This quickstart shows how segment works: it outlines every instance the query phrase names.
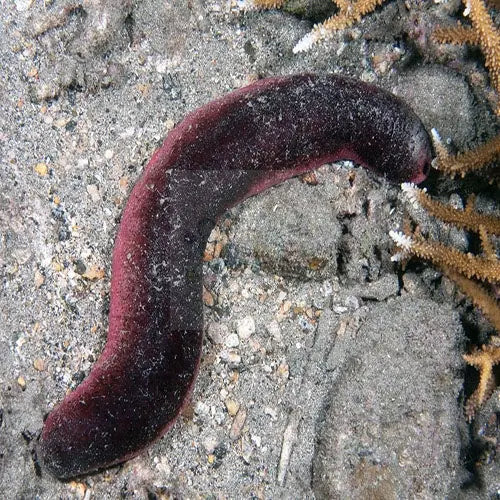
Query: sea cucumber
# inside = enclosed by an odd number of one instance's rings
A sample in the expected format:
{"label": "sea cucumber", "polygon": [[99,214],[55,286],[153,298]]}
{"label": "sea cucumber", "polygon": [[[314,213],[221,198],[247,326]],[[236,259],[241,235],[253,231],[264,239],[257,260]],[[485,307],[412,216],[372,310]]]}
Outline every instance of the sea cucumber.
{"label": "sea cucumber", "polygon": [[175,420],[188,397],[198,370],[203,334],[203,320],[201,295],[202,257],[207,238],[219,215],[244,199],[286,179],[337,159],[350,159],[394,182],[410,181],[418,183],[426,178],[431,158],[429,139],[419,119],[402,101],[375,86],[340,76],[307,74],[265,79],[235,91],[192,112],[169,135],[150,161],[132,191],[123,213],[113,252],[109,328],[106,346],[87,378],[51,412],[45,422],[40,440],[39,453],[45,469],[58,478],[69,478],[122,462],[136,455],[165,433]]}

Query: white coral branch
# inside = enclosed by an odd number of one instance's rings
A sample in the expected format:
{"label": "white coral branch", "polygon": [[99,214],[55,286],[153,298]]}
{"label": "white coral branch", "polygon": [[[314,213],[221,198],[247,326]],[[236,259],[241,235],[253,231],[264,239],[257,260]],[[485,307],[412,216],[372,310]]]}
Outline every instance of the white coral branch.
{"label": "white coral branch", "polygon": [[402,183],[401,188],[404,195],[407,200],[415,209],[420,207],[420,196],[423,192],[424,195],[428,190],[425,188],[421,189],[417,187],[414,183]]}
{"label": "white coral branch", "polygon": [[293,48],[293,53],[296,54],[308,51],[320,38],[315,31],[311,31],[306,35],[302,38],[299,41]]}
{"label": "white coral branch", "polygon": [[409,251],[413,245],[413,241],[411,237],[404,234],[404,232],[391,230],[390,232],[389,230],[389,236],[391,237],[398,247],[405,251]]}

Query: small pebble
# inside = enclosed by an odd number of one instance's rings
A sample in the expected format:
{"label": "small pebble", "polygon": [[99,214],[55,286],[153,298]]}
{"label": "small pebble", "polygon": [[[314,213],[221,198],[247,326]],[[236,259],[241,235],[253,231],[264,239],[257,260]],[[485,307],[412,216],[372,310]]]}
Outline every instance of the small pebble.
{"label": "small pebble", "polygon": [[254,333],[256,329],[254,320],[251,316],[247,316],[237,321],[237,333],[240,339],[247,339]]}
{"label": "small pebble", "polygon": [[66,117],[62,117],[57,119],[54,121],[54,126],[58,128],[62,128],[66,126],[71,120],[70,118]]}
{"label": "small pebble", "polygon": [[255,445],[258,449],[259,448],[261,447],[262,439],[259,435],[252,434],[251,436],[251,440]]}
{"label": "small pebble", "polygon": [[213,307],[215,303],[215,301],[213,295],[208,289],[203,286],[202,297],[204,305],[208,307]]}
{"label": "small pebble", "polygon": [[21,389],[22,390],[24,391],[26,387],[26,381],[24,377],[23,376],[19,376],[17,379],[17,382]]}
{"label": "small pebble", "polygon": [[231,399],[226,399],[225,404],[229,415],[234,417],[238,412],[240,407],[239,403]]}
{"label": "small pebble", "polygon": [[38,358],[34,360],[33,364],[34,368],[38,371],[44,371],[45,369],[45,363],[42,359]]}
{"label": "small pebble", "polygon": [[233,333],[233,334],[228,335],[224,342],[224,343],[227,347],[232,348],[239,346],[239,338],[237,334]]}
{"label": "small pebble", "polygon": [[228,336],[229,332],[228,328],[224,325],[216,322],[213,322],[208,324],[207,331],[207,336],[213,344],[220,345],[224,343],[224,338]]}
{"label": "small pebble", "polygon": [[269,416],[274,421],[276,421],[278,417],[277,410],[273,408],[269,407],[266,407],[264,410],[264,414]]}
{"label": "small pebble", "polygon": [[240,436],[246,420],[247,414],[245,407],[240,409],[234,419],[231,427],[229,436],[232,440],[236,440]]}
{"label": "small pebble", "polygon": [[195,406],[194,410],[196,415],[203,416],[208,416],[210,411],[210,407],[206,404],[200,401],[198,401]]}
{"label": "small pebble", "polygon": [[86,495],[87,487],[84,483],[80,482],[72,481],[69,483],[69,487],[75,492],[77,498],[80,499],[84,499]]}
{"label": "small pebble", "polygon": [[279,321],[273,320],[267,326],[266,324],[266,328],[268,332],[273,338],[273,339],[277,341],[281,341],[282,338],[280,326],[278,322]]}
{"label": "small pebble", "polygon": [[125,176],[119,179],[119,187],[122,192],[125,193],[128,191],[129,182],[129,178]]}
{"label": "small pebble", "polygon": [[345,300],[345,304],[348,308],[352,310],[356,310],[359,309],[360,305],[358,298],[354,296],[347,296]]}
{"label": "small pebble", "polygon": [[35,165],[34,170],[39,176],[46,176],[48,173],[48,166],[44,163],[39,163]]}
{"label": "small pebble", "polygon": [[277,373],[278,377],[284,380],[287,380],[289,377],[289,368],[288,364],[284,363],[283,363],[281,364],[280,364],[277,370]]}
{"label": "small pebble", "polygon": [[340,314],[345,313],[348,309],[347,307],[336,305],[338,306],[333,306],[333,311],[338,314]]}
{"label": "small pebble", "polygon": [[94,184],[88,184],[86,188],[87,192],[90,196],[91,200],[95,203],[99,202],[101,198],[100,192],[98,186]]}
{"label": "small pebble", "polygon": [[216,410],[214,417],[215,422],[219,425],[222,425],[226,420],[226,414],[221,410]]}
{"label": "small pebble", "polygon": [[241,363],[241,356],[235,352],[233,351],[229,351],[223,350],[225,351],[221,351],[219,355],[222,362],[230,364],[236,364],[236,365]]}
{"label": "small pebble", "polygon": [[85,271],[81,276],[85,278],[92,281],[96,280],[100,280],[104,278],[105,274],[105,270],[95,265],[93,265],[90,269]]}
{"label": "small pebble", "polygon": [[242,439],[241,451],[243,460],[248,464],[250,463],[253,452],[253,448],[250,442],[246,439]]}
{"label": "small pebble", "polygon": [[202,444],[207,454],[213,454],[215,449],[218,445],[219,441],[215,435],[209,435],[203,440]]}
{"label": "small pebble", "polygon": [[36,271],[35,269],[34,284],[36,289],[40,288],[44,283],[45,282],[45,278],[41,272],[37,269]]}

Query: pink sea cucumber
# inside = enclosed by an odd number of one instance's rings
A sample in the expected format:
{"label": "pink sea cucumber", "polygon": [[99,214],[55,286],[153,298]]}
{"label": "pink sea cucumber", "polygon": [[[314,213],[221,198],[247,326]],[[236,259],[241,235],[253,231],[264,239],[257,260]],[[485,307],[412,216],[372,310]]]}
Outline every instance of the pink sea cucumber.
{"label": "pink sea cucumber", "polygon": [[51,412],[44,424],[39,449],[44,467],[58,478],[69,478],[122,462],[136,455],[158,438],[172,425],[189,395],[198,369],[203,335],[203,320],[201,295],[202,253],[216,218],[228,208],[246,198],[286,179],[337,159],[350,159],[394,182],[410,181],[418,183],[426,178],[431,158],[428,136],[416,115],[401,100],[374,86],[341,76],[308,74],[265,79],[235,91],[192,112],[169,135],[150,161],[132,191],[124,211],[113,252],[109,330],[105,348],[88,377]]}

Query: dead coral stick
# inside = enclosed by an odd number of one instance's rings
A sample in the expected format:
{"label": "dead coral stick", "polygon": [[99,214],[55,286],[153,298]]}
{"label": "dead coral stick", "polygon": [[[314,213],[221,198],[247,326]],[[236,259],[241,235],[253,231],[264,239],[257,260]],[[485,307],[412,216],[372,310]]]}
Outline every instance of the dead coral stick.
{"label": "dead coral stick", "polygon": [[288,469],[293,447],[296,441],[298,433],[298,429],[300,421],[300,416],[297,410],[294,410],[289,416],[287,426],[284,431],[281,451],[277,475],[278,484],[283,485],[285,481],[286,474]]}

